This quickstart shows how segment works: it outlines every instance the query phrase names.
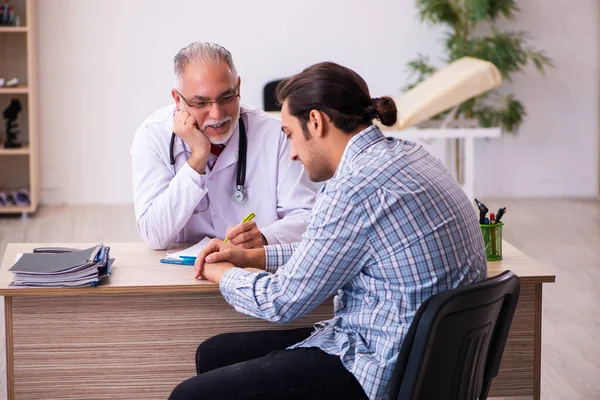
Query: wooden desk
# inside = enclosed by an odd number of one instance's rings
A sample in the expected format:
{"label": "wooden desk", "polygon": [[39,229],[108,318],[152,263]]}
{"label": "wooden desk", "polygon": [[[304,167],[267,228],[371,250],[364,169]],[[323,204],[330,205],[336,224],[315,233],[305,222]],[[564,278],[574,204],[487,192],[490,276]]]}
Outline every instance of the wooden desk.
{"label": "wooden desk", "polygon": [[[194,357],[196,346],[208,337],[224,332],[304,326],[331,317],[332,304],[324,304],[309,315],[291,324],[282,326],[251,318],[236,312],[222,298],[216,285],[192,279],[190,266],[159,264],[165,252],[154,252],[142,243],[111,243],[111,253],[116,259],[112,275],[107,282],[96,288],[72,289],[48,288],[11,288],[12,275],[8,270],[14,262],[17,253],[30,252],[33,248],[50,244],[8,244],[0,271],[0,295],[5,295],[8,399],[72,399],[84,397],[103,399],[165,399],[176,384],[195,374]],[[504,243],[504,261],[488,263],[489,277],[509,268],[521,277],[521,297],[504,355],[500,374],[493,382],[490,396],[533,396],[539,399],[540,387],[542,283],[554,281],[554,277],[510,245]],[[69,244],[51,244],[82,248],[93,244]]]}

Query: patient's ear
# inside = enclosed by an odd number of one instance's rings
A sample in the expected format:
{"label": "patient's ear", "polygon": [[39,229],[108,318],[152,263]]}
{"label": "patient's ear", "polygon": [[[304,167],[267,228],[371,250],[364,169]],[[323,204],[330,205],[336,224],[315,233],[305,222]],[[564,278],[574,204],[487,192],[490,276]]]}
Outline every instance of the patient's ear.
{"label": "patient's ear", "polygon": [[309,131],[313,137],[322,137],[325,131],[325,127],[324,125],[326,121],[327,116],[321,111],[314,109],[309,113],[309,117],[307,125],[309,129]]}

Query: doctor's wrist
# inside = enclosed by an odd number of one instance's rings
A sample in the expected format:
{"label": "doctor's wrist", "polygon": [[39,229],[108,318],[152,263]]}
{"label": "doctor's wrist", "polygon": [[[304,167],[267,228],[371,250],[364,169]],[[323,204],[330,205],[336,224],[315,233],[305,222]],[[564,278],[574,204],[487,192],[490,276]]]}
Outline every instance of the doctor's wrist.
{"label": "doctor's wrist", "polygon": [[188,159],[187,162],[190,166],[193,169],[200,174],[205,174],[206,167],[208,160],[208,158],[199,156],[192,153]]}

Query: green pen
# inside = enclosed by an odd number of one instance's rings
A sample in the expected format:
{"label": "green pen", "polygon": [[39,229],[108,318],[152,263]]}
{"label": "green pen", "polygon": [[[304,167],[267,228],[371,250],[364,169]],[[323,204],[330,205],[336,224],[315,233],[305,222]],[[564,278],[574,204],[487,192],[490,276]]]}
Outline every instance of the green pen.
{"label": "green pen", "polygon": [[[241,222],[241,223],[248,222],[255,218],[255,214],[252,212],[251,211]],[[223,241],[226,242],[230,241],[229,240],[229,238],[227,238]]]}

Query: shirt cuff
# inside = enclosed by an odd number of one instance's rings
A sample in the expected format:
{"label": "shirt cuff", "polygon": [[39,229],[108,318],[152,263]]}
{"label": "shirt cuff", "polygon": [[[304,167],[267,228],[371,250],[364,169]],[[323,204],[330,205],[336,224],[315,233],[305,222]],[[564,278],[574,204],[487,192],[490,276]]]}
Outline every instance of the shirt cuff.
{"label": "shirt cuff", "polygon": [[180,173],[185,175],[189,177],[198,187],[204,187],[205,179],[206,174],[200,174],[195,170],[186,162],[183,166],[179,171],[178,174]]}
{"label": "shirt cuff", "polygon": [[275,236],[272,234],[271,230],[267,227],[260,230],[262,235],[264,236],[267,242],[267,245],[274,245],[279,243]]}
{"label": "shirt cuff", "polygon": [[234,306],[235,296],[240,281],[253,275],[254,273],[245,270],[241,268],[230,268],[221,279],[219,284],[219,288],[223,297],[230,305]]}
{"label": "shirt cuff", "polygon": [[281,244],[279,245],[270,245],[264,246],[265,252],[265,271],[271,273],[275,273],[279,267],[285,264],[291,257],[294,251],[295,247],[293,244]]}

